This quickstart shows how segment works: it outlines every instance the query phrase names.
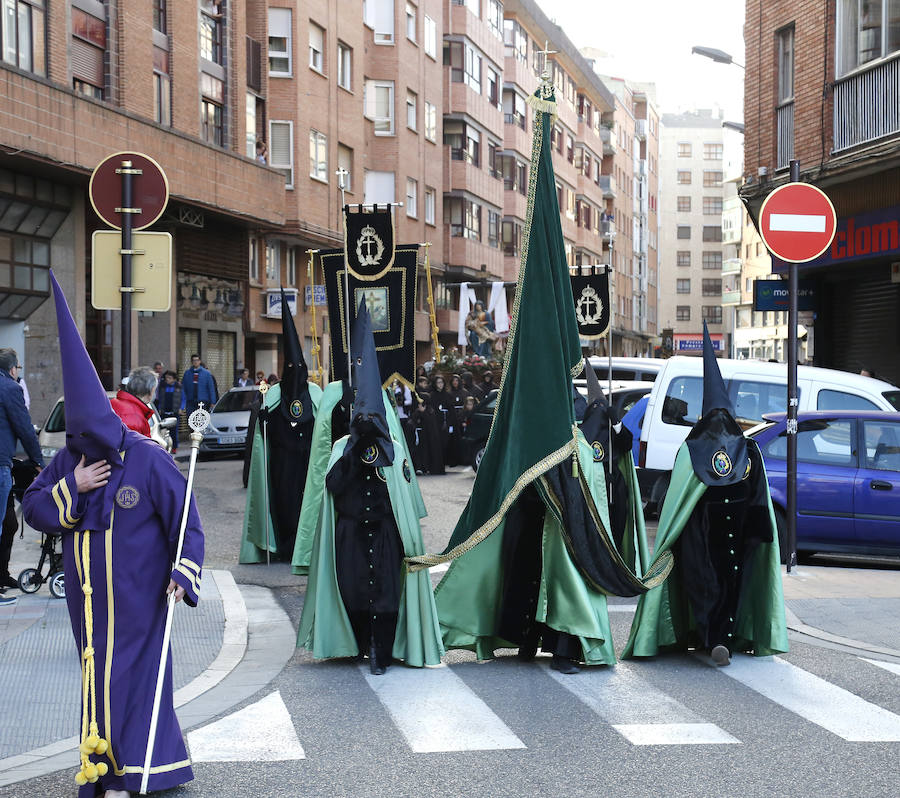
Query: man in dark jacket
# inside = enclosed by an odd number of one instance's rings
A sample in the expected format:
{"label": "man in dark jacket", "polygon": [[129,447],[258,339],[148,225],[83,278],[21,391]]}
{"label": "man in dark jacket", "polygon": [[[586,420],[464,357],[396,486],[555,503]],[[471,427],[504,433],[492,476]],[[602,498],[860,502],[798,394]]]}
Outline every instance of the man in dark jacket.
{"label": "man in dark jacket", "polygon": [[[12,460],[17,440],[21,441],[28,456],[42,469],[44,465],[39,444],[28,412],[25,406],[24,394],[16,379],[19,366],[17,353],[12,348],[1,348],[0,353],[0,507],[5,511],[12,486]],[[11,534],[0,539],[0,594],[8,588],[18,588],[17,583],[7,571],[15,529]],[[0,596],[0,606],[15,603],[16,598]]]}
{"label": "man in dark jacket", "polygon": [[217,400],[217,393],[212,374],[202,365],[199,354],[192,354],[191,359],[192,366],[186,370],[182,379],[182,408],[186,410],[188,417],[198,406],[202,401],[205,407],[210,410]]}

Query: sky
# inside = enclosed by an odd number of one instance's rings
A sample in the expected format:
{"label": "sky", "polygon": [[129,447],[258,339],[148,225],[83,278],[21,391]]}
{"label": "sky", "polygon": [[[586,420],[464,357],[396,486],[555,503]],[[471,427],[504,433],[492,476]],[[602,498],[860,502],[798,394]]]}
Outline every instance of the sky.
{"label": "sky", "polygon": [[721,107],[728,121],[743,121],[743,70],[733,65],[721,64],[691,53],[691,47],[697,45],[715,48],[729,53],[737,63],[744,64],[743,26],[744,18],[744,0],[582,0],[536,0],[549,18],[559,24],[578,48],[590,47],[605,51],[610,57],[607,74],[632,80],[654,82],[657,87],[657,106],[662,113],[685,111],[697,108]]}

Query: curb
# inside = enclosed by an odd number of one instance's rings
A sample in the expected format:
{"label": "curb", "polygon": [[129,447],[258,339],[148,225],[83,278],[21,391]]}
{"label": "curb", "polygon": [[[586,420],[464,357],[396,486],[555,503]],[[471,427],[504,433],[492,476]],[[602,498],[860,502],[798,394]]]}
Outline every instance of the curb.
{"label": "curb", "polygon": [[[226,621],[222,647],[217,657],[205,671],[175,693],[175,706],[183,732],[203,723],[235,706],[264,687],[277,676],[294,653],[296,642],[295,631],[287,614],[277,603],[269,589],[251,585],[237,586],[230,571],[210,571],[222,596]],[[52,773],[78,764],[78,737],[72,737],[0,760],[0,787]]]}
{"label": "curb", "polygon": [[828,647],[846,651],[855,654],[865,653],[889,658],[900,662],[900,650],[882,647],[861,641],[836,635],[806,624],[791,610],[785,605],[787,628],[797,636],[809,638],[825,643]]}

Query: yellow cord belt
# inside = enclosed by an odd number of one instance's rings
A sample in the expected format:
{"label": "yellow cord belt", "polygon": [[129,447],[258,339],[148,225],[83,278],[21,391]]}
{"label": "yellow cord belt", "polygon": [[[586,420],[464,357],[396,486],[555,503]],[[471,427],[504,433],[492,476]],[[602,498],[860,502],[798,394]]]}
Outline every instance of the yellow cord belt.
{"label": "yellow cord belt", "polygon": [[[108,772],[108,765],[102,762],[94,763],[88,758],[92,754],[102,755],[107,752],[109,744],[107,739],[100,738],[97,717],[95,658],[93,644],[93,618],[92,595],[93,591],[90,574],[90,532],[86,531],[82,533],[81,550],[83,581],[81,588],[84,596],[85,644],[83,649],[82,682],[82,715],[80,751],[81,766],[75,777],[75,783],[81,786],[89,782],[93,783]],[[76,541],[76,558],[78,554]]]}

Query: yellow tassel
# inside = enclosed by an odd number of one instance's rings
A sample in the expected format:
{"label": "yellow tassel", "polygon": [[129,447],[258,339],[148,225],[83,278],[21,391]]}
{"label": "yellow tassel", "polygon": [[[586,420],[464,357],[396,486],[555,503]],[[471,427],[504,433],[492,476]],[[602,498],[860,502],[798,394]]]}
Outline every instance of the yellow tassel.
{"label": "yellow tassel", "polygon": [[108,772],[108,764],[101,762],[97,763],[96,764],[97,771],[100,777],[105,776]]}
{"label": "yellow tassel", "polygon": [[75,776],[75,781],[78,786],[84,786],[87,782],[87,778],[84,773],[83,770],[79,770]]}
{"label": "yellow tassel", "polygon": [[79,749],[80,753],[87,755],[91,754],[94,750],[88,743],[86,740],[80,744]]}
{"label": "yellow tassel", "polygon": [[95,764],[89,762],[84,766],[83,770],[86,777],[88,781],[92,783],[96,781],[98,777],[98,770]]}
{"label": "yellow tassel", "polygon": [[104,739],[100,739],[95,749],[95,753],[99,755],[103,755],[107,752],[108,748],[108,742]]}
{"label": "yellow tassel", "polygon": [[89,735],[85,741],[85,745],[90,749],[87,753],[93,753],[97,748],[99,744],[100,740],[99,736],[94,733]]}

